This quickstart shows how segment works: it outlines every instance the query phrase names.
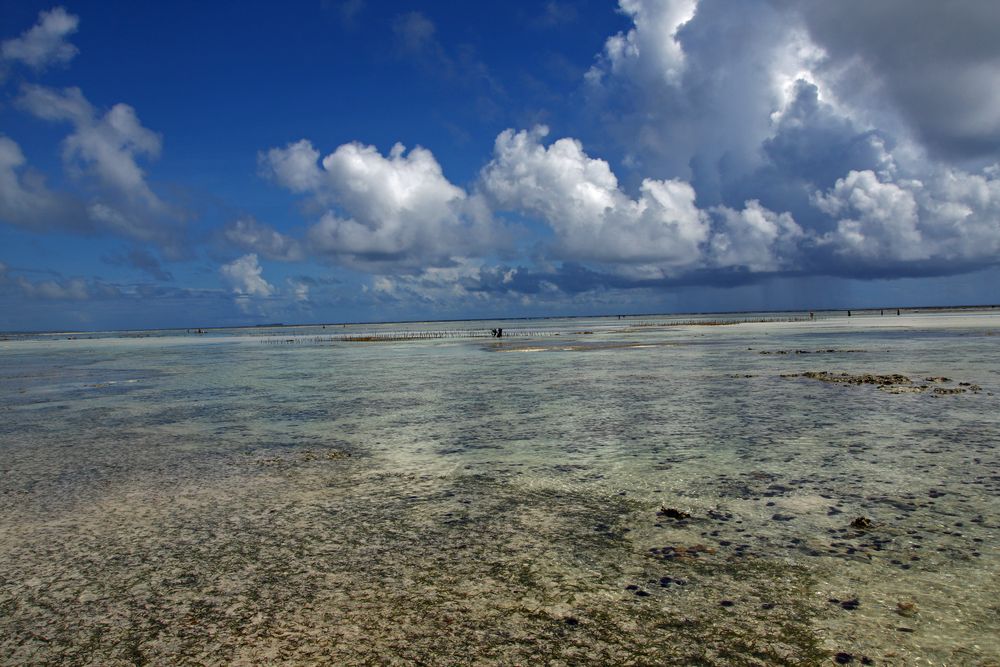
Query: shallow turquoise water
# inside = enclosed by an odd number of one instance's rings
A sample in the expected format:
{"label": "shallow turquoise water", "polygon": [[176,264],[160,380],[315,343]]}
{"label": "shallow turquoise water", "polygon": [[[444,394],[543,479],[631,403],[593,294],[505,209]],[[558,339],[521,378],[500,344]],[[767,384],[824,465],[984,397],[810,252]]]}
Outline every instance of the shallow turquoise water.
{"label": "shallow turquoise water", "polygon": [[[810,664],[843,652],[883,664],[995,664],[1000,658],[997,566],[1000,316],[987,312],[740,323],[715,327],[664,317],[226,330],[133,337],[118,334],[9,337],[0,346],[0,663],[180,661],[209,662],[421,662],[549,663]],[[875,385],[823,382],[798,375],[817,372],[906,375],[923,392],[892,393]],[[657,514],[661,504],[692,515],[681,522]],[[708,319],[793,319],[763,314]],[[483,333],[497,325],[509,332],[503,340]],[[868,530],[850,528],[857,516],[873,522]]]}

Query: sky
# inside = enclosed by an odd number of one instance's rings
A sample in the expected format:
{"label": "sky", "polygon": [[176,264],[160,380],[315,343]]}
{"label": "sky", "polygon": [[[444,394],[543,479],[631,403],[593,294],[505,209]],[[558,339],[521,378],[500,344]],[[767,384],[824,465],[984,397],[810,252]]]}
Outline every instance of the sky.
{"label": "sky", "polygon": [[356,0],[215,3],[45,2],[0,0],[0,330],[77,330],[640,313],[817,309],[997,303],[1000,253],[1000,3],[984,0],[746,0],[492,1],[470,3]]}

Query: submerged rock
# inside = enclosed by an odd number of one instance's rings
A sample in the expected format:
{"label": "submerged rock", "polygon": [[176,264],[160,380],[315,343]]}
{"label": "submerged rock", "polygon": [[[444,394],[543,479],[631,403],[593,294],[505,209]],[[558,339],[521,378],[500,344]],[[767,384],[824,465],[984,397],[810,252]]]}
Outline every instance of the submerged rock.
{"label": "submerged rock", "polygon": [[674,508],[669,508],[661,505],[661,507],[657,514],[663,516],[677,520],[682,520],[690,518],[691,514],[688,512]]}
{"label": "submerged rock", "polygon": [[850,524],[851,527],[858,530],[867,530],[872,528],[876,525],[872,520],[866,517],[860,516],[852,520]]}

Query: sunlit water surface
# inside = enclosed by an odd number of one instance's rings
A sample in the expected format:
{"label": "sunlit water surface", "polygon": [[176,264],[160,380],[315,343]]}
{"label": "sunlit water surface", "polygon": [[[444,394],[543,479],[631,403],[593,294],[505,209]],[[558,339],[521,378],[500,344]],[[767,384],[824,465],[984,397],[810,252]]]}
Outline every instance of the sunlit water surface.
{"label": "sunlit water surface", "polygon": [[[791,315],[562,320],[166,332],[8,336],[0,340],[0,664],[127,664],[772,664],[1000,664],[999,551],[1000,314],[987,313],[825,316],[818,320],[708,324],[745,319],[798,319]],[[820,372],[907,376],[910,386],[824,382],[798,374]],[[487,333],[499,325],[508,333],[500,340]]]}

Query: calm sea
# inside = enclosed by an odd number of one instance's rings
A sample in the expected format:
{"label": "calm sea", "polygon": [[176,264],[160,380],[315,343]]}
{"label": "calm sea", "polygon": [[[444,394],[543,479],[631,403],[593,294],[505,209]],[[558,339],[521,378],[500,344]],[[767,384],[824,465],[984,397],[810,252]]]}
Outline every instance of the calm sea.
{"label": "calm sea", "polygon": [[130,332],[0,335],[0,664],[747,664],[1000,665],[1000,467],[1000,312],[852,313],[669,316]]}

